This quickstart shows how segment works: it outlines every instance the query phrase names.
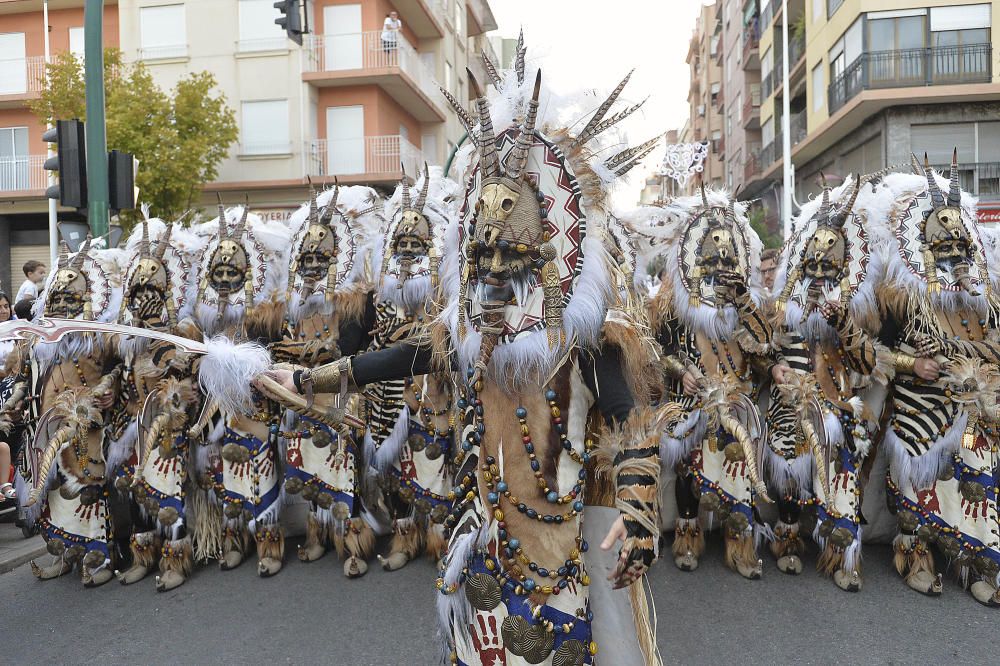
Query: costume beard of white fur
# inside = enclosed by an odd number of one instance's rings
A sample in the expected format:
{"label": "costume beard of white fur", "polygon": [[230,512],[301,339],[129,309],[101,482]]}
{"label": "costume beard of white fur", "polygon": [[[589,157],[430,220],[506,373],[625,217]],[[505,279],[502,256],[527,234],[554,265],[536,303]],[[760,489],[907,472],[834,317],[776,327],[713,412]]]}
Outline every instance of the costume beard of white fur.
{"label": "costume beard of white fur", "polygon": [[328,316],[332,314],[332,308],[326,299],[325,291],[314,291],[304,298],[299,292],[293,292],[290,300],[287,305],[288,309],[289,317],[292,322],[297,322],[316,314],[320,314]]}
{"label": "costume beard of white fur", "polygon": [[389,302],[409,313],[423,312],[429,303],[431,288],[431,279],[429,275],[413,276],[404,280],[401,290],[398,278],[394,275],[384,275],[379,293],[380,301]]}
{"label": "costume beard of white fur", "polygon": [[[839,337],[837,329],[830,325],[826,319],[819,311],[816,304],[809,304],[810,310],[803,321],[804,308],[795,302],[786,303],[785,323],[788,328],[801,334],[807,343],[828,345],[835,344]],[[807,289],[809,280],[805,281]]]}
{"label": "costume beard of white fur", "polygon": [[693,330],[714,340],[724,341],[729,339],[735,330],[738,323],[738,313],[733,305],[727,304],[721,307],[705,304],[699,300],[698,304],[692,307],[689,302],[689,295],[677,275],[673,280],[675,310],[682,321]]}

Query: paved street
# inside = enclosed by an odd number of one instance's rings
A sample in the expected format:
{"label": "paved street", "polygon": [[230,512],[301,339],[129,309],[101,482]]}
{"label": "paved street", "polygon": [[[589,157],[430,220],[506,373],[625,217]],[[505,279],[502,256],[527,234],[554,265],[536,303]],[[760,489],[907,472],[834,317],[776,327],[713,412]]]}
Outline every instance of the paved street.
{"label": "paved street", "polygon": [[[375,568],[361,581],[344,580],[335,557],[331,556],[308,566],[293,560],[275,579],[259,580],[250,565],[226,574],[212,567],[200,568],[191,582],[171,593],[155,594],[151,579],[129,589],[114,583],[97,590],[83,590],[75,576],[40,584],[24,565],[0,577],[0,643],[3,663],[317,663],[361,665],[436,664],[433,567],[422,561],[393,574]],[[858,595],[848,595],[810,571],[796,580],[770,568],[762,581],[748,582],[723,569],[720,543],[710,540],[710,551],[700,571],[684,575],[665,561],[657,565],[651,578],[658,616],[658,639],[666,663],[702,664],[847,663],[993,663],[1000,646],[1000,610],[985,609],[950,584],[941,599],[926,599],[906,589],[890,569],[890,550],[883,546],[868,547],[866,588]],[[908,624],[918,618],[920,627]]]}

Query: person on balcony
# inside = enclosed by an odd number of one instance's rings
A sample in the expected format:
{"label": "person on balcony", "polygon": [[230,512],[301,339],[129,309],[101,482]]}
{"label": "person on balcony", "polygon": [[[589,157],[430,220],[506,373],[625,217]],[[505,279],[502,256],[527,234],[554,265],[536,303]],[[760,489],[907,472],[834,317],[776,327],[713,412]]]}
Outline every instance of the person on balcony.
{"label": "person on balcony", "polygon": [[398,34],[401,30],[402,24],[397,11],[392,11],[387,14],[383,24],[383,29],[381,35],[383,49],[387,54],[393,52],[397,47]]}

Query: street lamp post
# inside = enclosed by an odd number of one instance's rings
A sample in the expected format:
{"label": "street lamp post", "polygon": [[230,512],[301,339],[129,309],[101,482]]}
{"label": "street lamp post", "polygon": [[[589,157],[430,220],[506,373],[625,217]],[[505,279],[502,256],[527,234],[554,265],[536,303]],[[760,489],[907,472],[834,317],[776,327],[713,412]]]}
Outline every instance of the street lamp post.
{"label": "street lamp post", "polygon": [[88,219],[92,233],[95,238],[107,235],[109,227],[109,198],[107,148],[105,118],[105,105],[103,45],[103,16],[104,0],[86,0],[84,20],[85,48],[86,142],[88,194]]}
{"label": "street lamp post", "polygon": [[[48,223],[50,254],[50,267],[56,266],[58,255],[58,240],[59,236],[57,222],[57,199],[48,198]],[[48,8],[48,0],[44,0],[43,7],[43,24],[45,76],[47,77],[47,67],[50,63],[50,48]],[[55,171],[49,171],[47,186],[51,187],[56,184]],[[47,159],[52,157],[56,154],[52,149],[52,144],[48,144],[47,153]],[[52,129],[55,125],[51,124],[48,129]]]}
{"label": "street lamp post", "polygon": [[781,210],[783,223],[783,235],[786,240],[791,234],[793,168],[791,158],[790,123],[790,112],[789,51],[788,28],[789,18],[787,0],[782,0],[782,53],[782,78],[783,82],[782,109],[782,145],[783,185]]}

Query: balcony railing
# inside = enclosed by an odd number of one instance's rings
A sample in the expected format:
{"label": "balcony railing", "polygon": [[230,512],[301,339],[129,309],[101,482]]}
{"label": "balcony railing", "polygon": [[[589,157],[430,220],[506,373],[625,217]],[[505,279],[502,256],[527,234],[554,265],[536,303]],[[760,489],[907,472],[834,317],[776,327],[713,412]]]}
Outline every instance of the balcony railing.
{"label": "balcony railing", "polygon": [[831,114],[863,90],[869,89],[990,82],[992,75],[992,44],[984,43],[956,46],[936,47],[864,53],[852,62],[828,87],[828,103]]}
{"label": "balcony railing", "polygon": [[32,155],[19,158],[0,158],[0,192],[13,192],[37,190],[44,190],[47,186],[47,173],[41,168],[46,159],[45,155]]}
{"label": "balcony railing", "polygon": [[761,152],[761,167],[765,169],[775,162],[780,158],[782,150],[782,136],[779,131],[775,136],[773,141],[764,146]]}
{"label": "balcony railing", "polygon": [[239,40],[236,43],[238,53],[248,53],[266,51],[288,50],[289,46],[289,41],[287,37],[283,35],[279,37]]}
{"label": "balcony railing", "polygon": [[[794,68],[801,58],[805,53],[805,41],[804,34],[802,37],[796,38],[790,35],[789,42],[789,52],[790,56],[789,61],[789,68]],[[780,70],[780,60],[779,62],[779,72]]]}
{"label": "balcony railing", "polygon": [[753,57],[759,46],[759,25],[756,18],[745,26],[743,36],[743,63],[744,69],[758,69],[754,65],[759,66],[759,60]]}
{"label": "balcony railing", "polygon": [[761,94],[764,99],[770,97],[773,91],[775,78],[773,72],[768,72],[765,76],[761,84]]}
{"label": "balcony railing", "polygon": [[401,163],[409,174],[417,174],[422,167],[423,158],[420,150],[398,135],[370,136],[345,139],[324,139],[305,142],[306,171],[309,176],[340,176],[382,174],[399,174]]}
{"label": "balcony railing", "polygon": [[179,58],[185,58],[188,54],[188,45],[184,44],[168,45],[152,47],[143,47],[139,49],[139,59],[144,61],[149,60],[159,60]]}
{"label": "balcony railing", "polygon": [[[1000,162],[985,162],[973,163],[965,162],[959,164],[959,181],[963,190],[978,196],[1000,194]],[[938,172],[947,176],[950,168],[949,164],[932,165]]]}
{"label": "balcony railing", "polygon": [[30,93],[39,92],[43,89],[45,74],[45,60],[43,55],[19,59],[0,60],[0,96],[9,95],[20,95]]}
{"label": "balcony railing", "polygon": [[436,101],[440,95],[432,74],[421,61],[419,55],[402,34],[397,33],[395,41],[382,41],[382,31],[368,31],[360,33],[329,35],[314,35],[304,45],[303,69],[307,72],[326,72],[368,70],[380,70],[398,68],[412,79],[424,94]]}
{"label": "balcony railing", "polygon": [[759,152],[751,152],[746,158],[744,162],[744,170],[743,179],[744,185],[754,180],[761,172],[761,160]]}
{"label": "balcony railing", "polygon": [[751,119],[755,113],[759,113],[759,109],[761,102],[761,88],[760,84],[753,83],[747,88],[742,110],[741,121],[745,126]]}

